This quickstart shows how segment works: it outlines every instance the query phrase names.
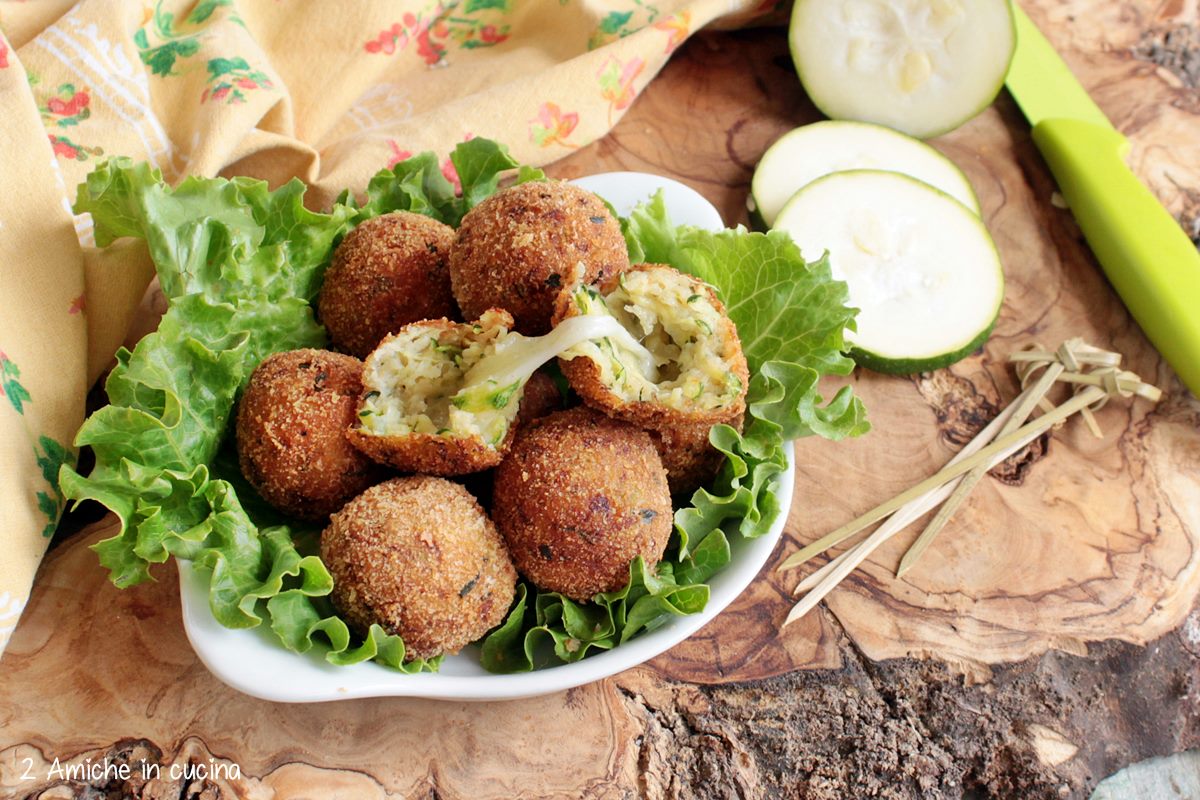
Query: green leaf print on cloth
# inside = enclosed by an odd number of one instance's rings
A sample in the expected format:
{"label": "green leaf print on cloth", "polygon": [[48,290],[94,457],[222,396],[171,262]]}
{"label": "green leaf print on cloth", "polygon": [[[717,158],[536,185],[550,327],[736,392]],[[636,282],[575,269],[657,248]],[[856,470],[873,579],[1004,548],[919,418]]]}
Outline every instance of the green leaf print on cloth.
{"label": "green leaf print on cloth", "polygon": [[[163,10],[163,2],[159,0],[146,24],[134,34],[133,38],[143,63],[150,67],[152,74],[163,77],[179,74],[176,68],[177,62],[195,55],[199,51],[203,28],[218,8],[232,5],[232,0],[204,0],[196,5],[188,16],[178,23],[173,12]],[[240,17],[233,13],[229,20],[242,25]]]}
{"label": "green leaf print on cloth", "polygon": [[205,89],[201,97],[201,103],[211,100],[215,102],[240,103],[246,100],[244,92],[261,88],[273,88],[272,82],[264,72],[252,69],[246,59],[238,58],[215,58],[207,61],[210,87]]}
{"label": "green leaf print on cloth", "polygon": [[74,455],[71,450],[50,437],[42,435],[34,449],[37,462],[43,477],[49,485],[51,492],[40,491],[36,493],[39,509],[47,518],[47,523],[42,532],[43,536],[48,537],[54,533],[60,513],[64,508],[64,497],[59,485],[58,477],[60,468],[64,465],[74,465]]}
{"label": "green leaf print on cloth", "polygon": [[24,414],[24,405],[30,401],[30,395],[24,387],[18,380],[20,376],[20,368],[0,350],[0,395],[7,398],[18,414]]}

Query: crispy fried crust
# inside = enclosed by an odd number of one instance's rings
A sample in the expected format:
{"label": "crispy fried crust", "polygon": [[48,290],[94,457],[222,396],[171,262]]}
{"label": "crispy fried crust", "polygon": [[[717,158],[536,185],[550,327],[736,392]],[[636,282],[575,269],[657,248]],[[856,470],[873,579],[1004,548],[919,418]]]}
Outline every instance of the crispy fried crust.
{"label": "crispy fried crust", "polygon": [[511,445],[517,425],[510,428],[503,443],[497,448],[490,447],[480,437],[451,437],[442,435],[415,433],[393,436],[382,436],[369,434],[356,427],[349,428],[345,435],[349,442],[360,451],[379,463],[390,465],[400,471],[441,476],[458,476],[489,469],[499,464]]}
{"label": "crispy fried crust", "polygon": [[335,252],[319,298],[319,314],[335,346],[363,359],[386,335],[411,322],[457,315],[449,278],[448,256],[455,234],[452,228],[426,216],[409,212],[395,212],[364,221],[346,236]]}
{"label": "crispy fried crust", "polygon": [[[749,383],[748,367],[735,326],[725,313],[725,307],[710,286],[665,264],[640,264],[630,268],[630,272],[663,269],[672,270],[691,283],[696,293],[704,293],[721,314],[719,334],[723,347],[720,357],[730,363],[730,372],[740,378],[742,389],[736,402],[724,408],[714,409],[677,409],[652,401],[628,401],[611,391],[602,381],[599,367],[590,358],[559,359],[559,366],[572,387],[589,406],[599,409],[612,416],[649,428],[706,424],[711,425],[736,419],[744,414],[746,390]],[[581,313],[573,300],[571,287],[560,292],[555,302],[554,325]],[[617,287],[619,276],[614,276],[599,285],[602,294],[607,294]]]}
{"label": "crispy fried crust", "polygon": [[[724,455],[709,443],[709,434],[713,425],[708,423],[647,428],[666,471],[672,497],[689,497],[695,490],[712,482],[724,461]],[[727,423],[741,432],[743,428],[744,414]]]}
{"label": "crispy fried crust", "polygon": [[503,307],[515,317],[515,329],[522,334],[540,335],[550,331],[555,299],[561,289],[580,276],[587,284],[609,278],[630,267],[626,245],[618,223],[598,196],[570,184],[557,181],[531,181],[502,190],[482,202],[464,217],[450,252],[449,269],[454,295],[466,318],[475,318],[491,307]]}
{"label": "crispy fried crust", "polygon": [[516,572],[498,532],[473,497],[460,485],[440,478],[420,476],[390,480],[365,491],[335,515],[321,537],[321,557],[335,580],[330,600],[359,635],[365,635],[373,622],[404,639],[407,661],[456,652],[502,622],[515,596]]}
{"label": "crispy fried crust", "polygon": [[[359,427],[357,413],[364,405],[369,390],[363,387],[354,422],[345,432],[345,437],[352,446],[380,464],[386,464],[400,471],[440,476],[460,476],[493,468],[500,463],[513,441],[517,425],[511,425],[504,440],[498,447],[492,447],[480,437],[452,437],[434,434],[414,433],[391,436],[384,436],[368,433]],[[459,337],[469,326],[443,318],[413,323],[432,332],[451,332]],[[511,315],[501,309],[493,309],[496,313],[495,324],[508,328],[512,325]],[[381,348],[389,340],[390,336],[380,343]]]}
{"label": "crispy fried crust", "polygon": [[265,359],[254,371],[237,409],[236,434],[240,465],[247,480],[270,504],[291,516],[319,521],[340,508],[347,500],[383,478],[383,470],[346,442],[343,433],[355,419],[361,385],[361,362],[350,356],[327,351],[306,349],[276,354]]}
{"label": "crispy fried crust", "polygon": [[538,371],[533,373],[524,388],[517,417],[515,421],[515,427],[525,427],[536,420],[562,409],[564,404],[562,394],[552,378],[544,372]]}
{"label": "crispy fried crust", "polygon": [[665,472],[647,432],[582,406],[545,417],[519,433],[510,453],[496,470],[492,507],[493,519],[505,540],[519,572],[536,585],[583,602],[599,592],[617,589],[627,583],[629,562],[640,554],[651,568],[661,559],[672,529],[672,510]]}

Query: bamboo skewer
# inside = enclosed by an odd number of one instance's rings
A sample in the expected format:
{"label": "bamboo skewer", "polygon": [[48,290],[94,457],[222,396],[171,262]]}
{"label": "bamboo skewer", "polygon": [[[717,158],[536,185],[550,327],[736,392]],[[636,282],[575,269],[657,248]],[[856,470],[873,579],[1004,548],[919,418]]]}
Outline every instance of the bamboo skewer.
{"label": "bamboo skewer", "polygon": [[[1024,390],[938,473],[789,556],[777,569],[784,570],[799,566],[818,554],[861,532],[864,528],[889,516],[886,522],[859,543],[834,558],[798,583],[794,594],[806,593],[785,619],[784,626],[804,616],[885,541],[932,508],[945,503],[905,555],[897,571],[897,578],[908,572],[981,478],[997,464],[1076,412],[1081,414],[1094,435],[1102,435],[1092,414],[1115,396],[1139,396],[1157,402],[1162,391],[1142,381],[1136,374],[1118,369],[1122,357],[1072,338],[1051,353],[1038,347],[1012,354]],[[1076,386],[1075,395],[1057,407],[1046,398],[1051,388],[1059,382]],[[1045,413],[1031,422],[1026,420],[1039,406]],[[1029,386],[1032,376],[1040,372],[1040,377]],[[1081,371],[1087,367],[1095,367],[1091,372]]]}
{"label": "bamboo skewer", "polygon": [[[949,484],[924,497],[914,499],[898,510],[880,527],[892,527],[894,532],[898,532],[926,513],[950,495],[955,485]],[[984,446],[1001,427],[1011,418],[1011,414],[1005,410],[994,419],[970,442],[952,458],[949,464],[953,464],[972,455]],[[800,594],[813,587],[835,567],[836,563],[847,557],[854,551],[867,545],[867,539],[836,557],[802,580],[792,594]],[[785,569],[791,566],[789,558],[779,569]],[[805,551],[801,552],[791,558],[796,558]],[[797,566],[804,561],[799,561],[793,566]],[[860,531],[854,531],[851,536]]]}
{"label": "bamboo skewer", "polygon": [[[902,558],[895,574],[898,579],[910,570],[992,465],[980,465],[962,478],[937,513]],[[1023,392],[1021,396],[1008,407],[1016,409],[999,433],[1001,437],[1024,424],[1037,406],[1045,400],[1046,395],[1065,369],[1063,364],[1055,363],[1049,365],[1032,387]]]}
{"label": "bamboo skewer", "polygon": [[[806,581],[801,583],[813,586],[790,612],[783,624],[786,625],[804,616],[880,545],[937,504],[947,499],[962,482],[962,478],[952,480],[906,507],[915,510],[902,517],[903,509],[891,517],[864,541],[837,559],[837,566],[825,573],[819,582]],[[1041,433],[1033,433],[1011,445],[1007,449],[994,453],[991,458],[978,467],[984,472],[992,468],[1026,445]]]}
{"label": "bamboo skewer", "polygon": [[[802,565],[812,558],[856,534],[886,514],[870,519],[865,518],[874,512],[867,513],[808,545],[788,558],[778,568],[779,572]],[[949,462],[948,466],[958,463],[963,459],[975,454],[1006,424],[1013,414],[1013,407],[1010,405],[995,418],[965,447]],[[905,499],[896,510],[910,502],[915,506],[920,502],[923,494],[910,490],[894,499]],[[930,503],[907,521],[911,522],[934,507],[937,503]]]}

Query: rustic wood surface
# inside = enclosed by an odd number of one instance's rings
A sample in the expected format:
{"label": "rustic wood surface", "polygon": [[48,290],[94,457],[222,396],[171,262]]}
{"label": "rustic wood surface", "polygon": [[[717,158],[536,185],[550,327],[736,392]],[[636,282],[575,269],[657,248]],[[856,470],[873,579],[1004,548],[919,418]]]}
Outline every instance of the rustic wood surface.
{"label": "rustic wood surface", "polygon": [[[1188,616],[1200,591],[1200,405],[1186,396],[1107,287],[1068,213],[1050,204],[1054,187],[1015,105],[1003,94],[991,110],[935,143],[964,168],[976,187],[1005,264],[1010,287],[999,327],[985,351],[946,371],[905,380],[861,372],[853,378],[876,429],[855,442],[797,444],[798,494],[777,558],[936,470],[1015,392],[1003,356],[1033,338],[1051,345],[1073,334],[1126,353],[1131,368],[1169,391],[1159,407],[1116,401],[1098,415],[1106,436],[1098,441],[1075,423],[1036,444],[983,484],[915,570],[899,582],[890,575],[911,533],[883,548],[818,611],[778,635],[797,575],[762,574],[742,598],[698,635],[642,668],[563,694],[512,703],[462,704],[390,699],[294,707],[246,698],[216,681],[194,657],[181,627],[174,568],[161,569],[158,583],[118,592],[85,546],[112,528],[108,519],[58,545],[43,565],[32,600],[0,666],[0,797],[813,797],[1086,797],[1095,781],[1131,761],[1200,744],[1200,613]],[[731,224],[742,220],[751,169],[766,146],[784,130],[819,118],[793,79],[782,30],[699,35],[678,54],[610,135],[549,169],[561,178],[614,169],[638,169],[677,177],[707,195]],[[1040,0],[1029,9],[1133,146],[1132,165],[1187,225],[1200,215],[1200,57],[1186,47],[1199,12],[1193,0],[1151,3]],[[69,785],[44,778],[53,762],[105,757],[165,764],[159,780]],[[213,759],[241,769],[236,780],[170,781],[169,764],[210,764]]]}

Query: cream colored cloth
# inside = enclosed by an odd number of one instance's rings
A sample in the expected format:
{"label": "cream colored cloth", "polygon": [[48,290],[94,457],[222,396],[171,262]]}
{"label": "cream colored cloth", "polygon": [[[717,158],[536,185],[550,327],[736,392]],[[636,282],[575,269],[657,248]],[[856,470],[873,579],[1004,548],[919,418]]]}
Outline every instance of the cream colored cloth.
{"label": "cream colored cloth", "polygon": [[[718,19],[726,26],[766,12],[774,0],[410,0],[123,2],[112,0],[0,2],[0,653],[16,624],[41,557],[64,505],[56,485],[58,466],[76,458],[70,444],[82,418],[86,390],[109,363],[152,273],[143,247],[117,246],[101,253],[91,247],[90,221],[70,213],[76,187],[99,161],[115,154],[150,161],[173,183],[187,174],[256,175],[276,185],[296,175],[311,185],[312,204],[320,208],[345,187],[361,189],[376,170],[428,149],[445,158],[456,143],[477,135],[506,143],[520,162],[544,165],[605,134],[690,33]],[[448,159],[442,171],[455,180]]]}

